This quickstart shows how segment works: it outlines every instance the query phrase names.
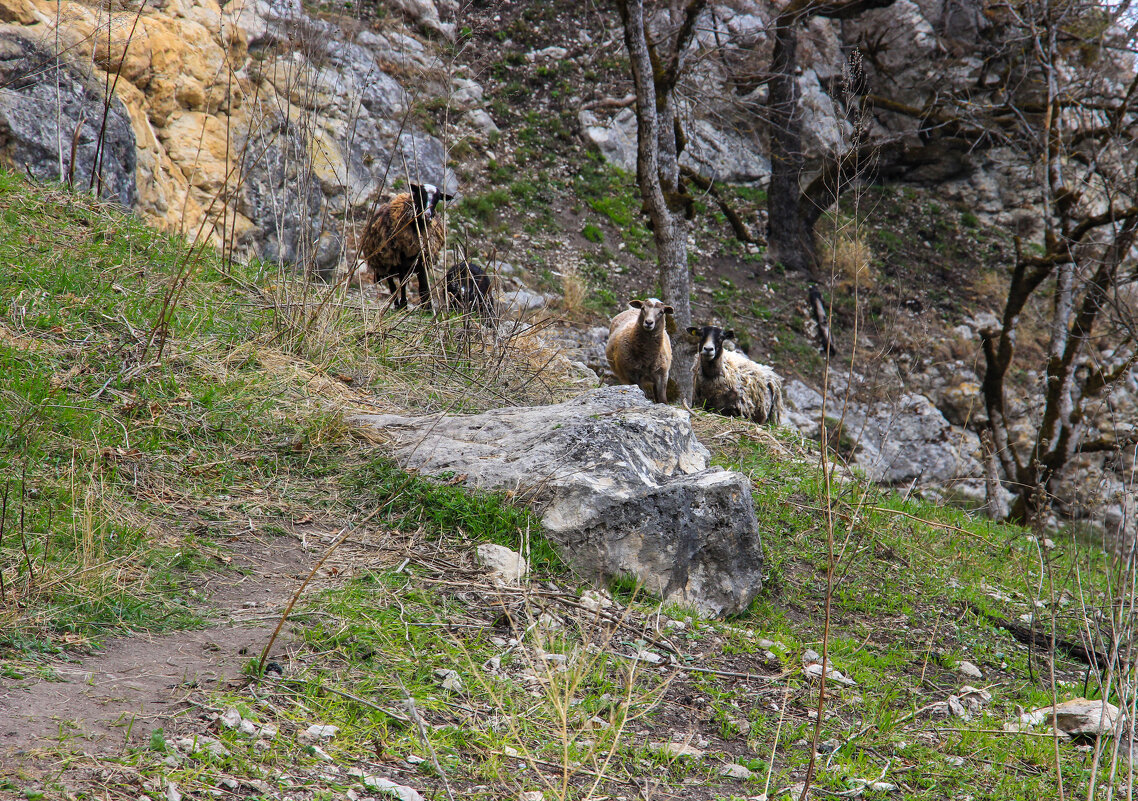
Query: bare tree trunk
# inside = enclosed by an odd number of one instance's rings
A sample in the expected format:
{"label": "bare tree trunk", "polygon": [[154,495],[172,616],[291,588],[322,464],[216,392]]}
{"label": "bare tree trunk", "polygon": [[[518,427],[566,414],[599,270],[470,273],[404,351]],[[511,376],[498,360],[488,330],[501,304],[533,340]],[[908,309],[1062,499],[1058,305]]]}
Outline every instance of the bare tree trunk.
{"label": "bare tree trunk", "polygon": [[692,365],[695,347],[683,333],[691,323],[691,281],[687,261],[687,210],[689,199],[682,186],[678,161],[682,144],[677,139],[674,91],[686,49],[692,38],[695,21],[707,0],[689,0],[673,47],[664,60],[646,38],[643,0],[618,0],[635,89],[638,127],[637,179],[645,207],[652,224],[664,301],[675,308],[674,319],[678,335],[673,342],[673,366],[669,377],[675,381],[680,399],[688,405],[692,398]]}
{"label": "bare tree trunk", "polygon": [[768,251],[771,260],[784,266],[787,270],[812,275],[818,260],[812,227],[807,225],[804,215],[800,213],[801,195],[800,181],[804,165],[797,79],[798,12],[789,10],[776,18],[768,101],[770,116],[769,150],[771,159],[771,176],[768,195],[769,224]]}

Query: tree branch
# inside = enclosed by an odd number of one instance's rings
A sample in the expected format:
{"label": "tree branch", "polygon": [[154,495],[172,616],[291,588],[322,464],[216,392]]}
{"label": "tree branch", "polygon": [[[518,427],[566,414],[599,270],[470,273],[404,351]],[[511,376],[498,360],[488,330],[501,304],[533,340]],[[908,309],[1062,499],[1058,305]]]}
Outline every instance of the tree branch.
{"label": "tree branch", "polygon": [[765,237],[752,235],[740,216],[721,194],[712,181],[688,166],[681,166],[682,175],[689,180],[702,191],[706,192],[714,199],[728,221],[737,240],[746,244],[766,245]]}
{"label": "tree branch", "polygon": [[674,48],[662,70],[657,66],[658,71],[655,78],[658,93],[670,93],[674,88],[679,77],[684,55],[694,35],[696,21],[706,6],[708,0],[688,0],[684,15]]}

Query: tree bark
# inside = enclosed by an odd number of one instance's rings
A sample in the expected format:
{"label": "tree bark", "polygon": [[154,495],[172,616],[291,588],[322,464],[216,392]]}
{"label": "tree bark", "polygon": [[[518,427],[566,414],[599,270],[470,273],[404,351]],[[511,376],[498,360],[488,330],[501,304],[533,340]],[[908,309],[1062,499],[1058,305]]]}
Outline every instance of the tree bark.
{"label": "tree bark", "polygon": [[645,29],[643,0],[617,0],[635,88],[638,138],[637,157],[637,179],[646,211],[651,221],[656,248],[663,300],[674,308],[673,323],[678,334],[673,341],[673,364],[670,377],[675,382],[680,399],[690,406],[693,390],[692,365],[695,347],[683,333],[691,324],[691,280],[687,260],[687,210],[690,200],[682,185],[678,160],[683,144],[678,141],[674,89],[683,66],[684,54],[692,38],[696,19],[706,4],[706,0],[688,0],[679,32],[664,59],[648,40]]}
{"label": "tree bark", "polygon": [[817,255],[812,226],[808,226],[802,212],[800,180],[804,165],[800,116],[798,112],[799,93],[796,75],[799,15],[788,10],[775,19],[770,80],[768,84],[768,103],[770,120],[769,149],[771,160],[771,175],[768,194],[768,253],[771,260],[789,271],[797,271],[812,277],[817,261]]}

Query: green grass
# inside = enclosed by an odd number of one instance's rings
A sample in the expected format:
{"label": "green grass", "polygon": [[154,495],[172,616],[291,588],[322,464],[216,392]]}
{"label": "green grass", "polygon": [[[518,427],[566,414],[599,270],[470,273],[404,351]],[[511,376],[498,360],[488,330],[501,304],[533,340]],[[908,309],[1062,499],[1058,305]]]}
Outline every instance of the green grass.
{"label": "green grass", "polygon": [[[698,621],[682,609],[657,607],[628,580],[611,586],[614,604],[604,615],[587,607],[579,583],[538,535],[537,517],[502,493],[470,492],[450,479],[409,475],[354,442],[329,400],[347,384],[379,401],[399,397],[425,411],[482,409],[507,397],[538,401],[520,357],[499,373],[471,341],[420,316],[402,315],[391,329],[343,313],[312,326],[265,301],[308,291],[264,265],[228,267],[208,253],[189,257],[185,244],[81,198],[0,172],[0,261],[17,266],[0,275],[0,464],[11,488],[0,559],[3,578],[0,675],[10,681],[57,677],[48,658],[71,646],[115,634],[199,625],[209,612],[193,601],[187,580],[222,565],[226,545],[253,526],[262,543],[311,513],[334,529],[378,509],[376,539],[394,541],[320,579],[294,611],[295,642],[286,677],[248,675],[253,684],[201,691],[202,712],[235,708],[248,720],[279,727],[279,735],[262,741],[219,727],[224,756],[179,752],[170,726],[113,755],[137,796],[137,777],[173,781],[196,796],[231,778],[269,782],[276,791],[327,799],[366,789],[347,771],[331,771],[298,735],[313,722],[338,725],[342,733],[321,746],[337,763],[420,787],[428,798],[444,798],[443,775],[461,798],[494,799],[542,789],[548,798],[584,798],[599,772],[601,793],[629,796],[648,779],[665,792],[709,799],[757,796],[763,784],[724,781],[717,767],[728,759],[748,766],[776,790],[802,780],[818,691],[800,672],[804,649],[821,650],[828,569],[835,577],[828,642],[831,660],[857,687],[831,691],[820,737],[841,745],[819,761],[818,786],[834,794],[881,776],[901,789],[865,798],[1056,798],[1054,743],[1044,738],[1001,733],[1017,706],[1038,707],[1050,698],[1044,663],[992,623],[991,615],[1013,620],[1042,603],[1039,553],[1026,532],[853,481],[834,483],[829,499],[811,448],[783,431],[775,444],[720,417],[694,415],[719,464],[749,475],[768,567],[761,595],[746,613],[730,621]],[[1074,638],[1083,624],[1076,599],[1108,606],[1109,560],[1073,538],[1052,535],[1059,543],[1044,565],[1056,586],[1058,631]],[[629,177],[593,162],[578,179],[598,224],[615,226],[627,245],[643,234]],[[954,669],[961,658],[980,665],[994,700],[976,720],[934,720],[913,713],[967,683]],[[521,589],[492,586],[471,566],[470,551],[481,541],[528,549],[537,575]],[[170,279],[186,263],[194,267],[160,364],[142,355]],[[1088,782],[1089,760],[1064,742],[1058,760],[1069,792]],[[677,734],[707,739],[705,759],[670,758],[653,745]],[[1060,697],[1083,694],[1083,667],[1059,658]],[[504,198],[542,199],[543,188],[522,179],[497,190]],[[470,199],[467,218],[493,224],[496,196]],[[632,658],[638,652],[670,654],[674,661],[654,666]],[[445,689],[437,671],[455,670],[462,688]],[[827,547],[828,517],[838,546],[833,564]],[[406,724],[408,698],[425,725]],[[616,304],[603,286],[592,303]]]}
{"label": "green grass", "polygon": [[[188,592],[187,578],[225,565],[224,544],[255,520],[267,530],[281,530],[307,513],[356,514],[359,507],[327,489],[330,480],[361,465],[336,406],[339,387],[416,397],[421,407],[475,410],[501,402],[486,386],[538,388],[523,358],[488,360],[465,339],[460,324],[409,314],[370,325],[329,305],[319,307],[312,289],[265,264],[225,265],[213,251],[190,250],[183,240],[152,231],[135,218],[62,190],[34,188],[21,178],[0,170],[0,262],[11,266],[0,275],[0,497],[9,496],[0,539],[0,652],[33,657],[117,633],[200,625],[206,613]],[[472,514],[498,526],[486,535],[504,541],[531,523],[522,511],[489,496],[471,495]],[[474,525],[461,515],[463,490],[449,486],[432,493],[422,481],[410,484],[434,515],[445,500],[453,524]],[[153,331],[173,276],[189,271],[181,301],[167,315],[169,334],[160,362]],[[274,309],[276,300],[291,301],[284,309],[318,309],[293,313]],[[438,353],[409,363],[406,354]],[[390,483],[399,472],[388,466],[384,474]],[[551,552],[541,552],[542,563],[553,565]]]}

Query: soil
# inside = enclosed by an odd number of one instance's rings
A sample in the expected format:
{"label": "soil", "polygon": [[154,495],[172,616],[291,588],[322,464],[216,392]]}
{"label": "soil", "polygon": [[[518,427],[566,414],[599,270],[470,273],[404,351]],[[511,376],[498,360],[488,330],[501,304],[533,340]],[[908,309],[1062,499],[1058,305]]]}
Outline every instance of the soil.
{"label": "soil", "polygon": [[[167,736],[177,731],[196,710],[191,698],[195,691],[213,691],[231,683],[240,683],[244,666],[263,651],[284,607],[319,555],[305,550],[300,543],[278,537],[269,542],[250,532],[231,543],[231,569],[206,575],[194,589],[209,601],[200,612],[213,623],[206,628],[162,634],[148,634],[112,639],[87,656],[72,655],[45,664],[37,677],[0,678],[0,777],[13,773],[26,780],[53,776],[67,786],[93,779],[89,760],[59,762],[61,754],[104,756],[120,752],[130,745],[145,744],[154,730],[162,727]],[[270,658],[282,659],[291,642],[286,628],[275,642]]]}

